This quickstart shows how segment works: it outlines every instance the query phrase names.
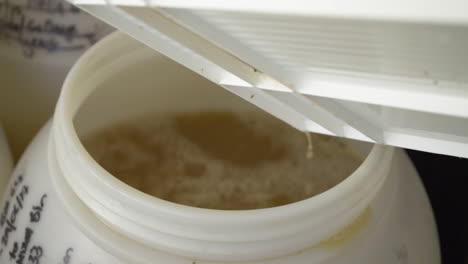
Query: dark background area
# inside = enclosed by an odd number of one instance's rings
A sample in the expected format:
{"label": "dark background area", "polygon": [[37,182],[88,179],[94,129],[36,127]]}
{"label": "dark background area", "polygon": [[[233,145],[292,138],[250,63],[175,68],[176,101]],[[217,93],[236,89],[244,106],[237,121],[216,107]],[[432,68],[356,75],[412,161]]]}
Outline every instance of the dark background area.
{"label": "dark background area", "polygon": [[415,165],[420,175],[428,193],[434,212],[438,229],[441,248],[442,264],[468,264],[468,159],[464,159],[410,150],[406,150]]}

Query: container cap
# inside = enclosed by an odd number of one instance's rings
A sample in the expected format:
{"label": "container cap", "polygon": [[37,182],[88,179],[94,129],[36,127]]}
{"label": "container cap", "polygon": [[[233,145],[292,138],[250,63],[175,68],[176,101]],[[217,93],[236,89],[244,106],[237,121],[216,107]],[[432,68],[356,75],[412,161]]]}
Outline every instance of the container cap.
{"label": "container cap", "polygon": [[468,48],[468,0],[363,0],[347,1],[329,0],[319,1],[297,0],[282,1],[244,0],[230,1],[204,0],[68,0],[156,50],[301,130],[454,156],[468,157]]}

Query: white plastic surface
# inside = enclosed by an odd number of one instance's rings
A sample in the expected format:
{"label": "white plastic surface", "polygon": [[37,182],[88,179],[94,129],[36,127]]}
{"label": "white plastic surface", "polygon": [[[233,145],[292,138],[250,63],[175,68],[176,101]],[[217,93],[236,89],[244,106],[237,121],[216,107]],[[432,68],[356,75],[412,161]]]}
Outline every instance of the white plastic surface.
{"label": "white plastic surface", "polygon": [[[390,147],[375,146],[368,158],[349,180],[319,196],[290,206],[254,211],[216,211],[180,206],[147,196],[123,184],[99,166],[94,161],[78,142],[73,129],[80,129],[81,135],[95,123],[99,126],[113,123],[112,119],[125,120],[146,112],[157,113],[206,110],[259,111],[256,107],[226,91],[123,34],[117,34],[104,41],[80,61],[69,75],[59,102],[54,120],[53,137],[56,144],[55,155],[65,179],[76,194],[105,224],[138,241],[143,242],[148,247],[196,259],[216,261],[251,261],[259,259],[281,258],[313,244],[319,243],[339,230],[364,210],[380,188],[388,172],[393,151]],[[74,127],[71,122],[77,108],[86,99],[81,111],[76,114]],[[66,158],[68,153],[78,153],[72,157]],[[313,255],[324,255],[319,249]],[[127,55],[123,57],[116,56],[122,52]],[[137,89],[133,84],[138,83]]]}
{"label": "white plastic surface", "polygon": [[230,1],[208,0],[95,0],[70,0],[77,4],[89,5],[90,4],[106,4],[111,2],[116,5],[137,6],[142,6],[151,5],[171,8],[190,9],[205,9],[248,12],[322,16],[359,18],[364,19],[381,19],[399,21],[430,22],[468,24],[468,18],[465,11],[468,7],[468,3],[463,0],[397,0],[393,1],[381,0],[355,0],[351,1],[333,0],[320,0],[316,1],[302,0],[277,1],[265,0],[244,0]]}
{"label": "white plastic surface", "polygon": [[[46,153],[50,142],[51,121],[32,143],[14,174],[8,190],[12,191],[14,183],[19,181],[18,187],[29,186],[29,192],[23,201],[23,207],[18,213],[14,222],[16,230],[9,233],[9,238],[6,246],[0,245],[0,263],[5,264],[16,263],[17,258],[10,258],[8,253],[13,251],[15,243],[22,243],[25,239],[25,230],[29,229],[33,231],[29,241],[29,250],[24,254],[25,258],[39,259],[39,263],[63,263],[65,259],[70,259],[72,263],[133,264],[163,263],[168,264],[193,264],[193,260],[200,264],[220,264],[224,262],[209,262],[198,259],[186,258],[152,250],[110,228],[97,218],[95,214],[83,203],[63,180],[55,188],[51,178],[56,169],[50,166]],[[283,258],[252,262],[237,262],[244,264],[316,264],[311,259],[330,259],[326,264],[368,264],[379,263],[384,264],[407,263],[411,260],[415,259],[424,264],[439,264],[440,260],[435,223],[431,212],[431,208],[419,178],[409,159],[402,150],[397,150],[387,182],[371,205],[372,210],[370,224],[337,248],[325,248],[325,254],[316,254],[317,250],[306,251]],[[39,223],[31,223],[30,216],[32,206],[39,206],[45,194]],[[9,200],[12,205],[19,193],[15,192],[13,196],[5,195],[0,209],[5,211],[5,202]],[[5,232],[7,226],[2,226],[1,231]],[[8,215],[13,211],[9,208]],[[23,180],[19,183],[20,175]]]}
{"label": "white plastic surface", "polygon": [[[84,9],[203,76],[257,105],[298,129],[449,155],[468,157],[468,25],[462,22],[468,19],[468,14],[455,10],[466,6],[465,1],[429,1],[424,4],[424,12],[416,12],[422,2],[414,0],[394,5],[401,8],[376,7],[367,1],[358,1],[355,8],[348,11],[344,8],[326,9],[323,3],[315,7],[309,3],[281,10],[282,4],[273,1],[262,11],[256,3],[223,4],[212,1],[195,1],[182,9],[182,1],[176,1],[172,4],[168,1],[75,1]],[[429,11],[443,6],[439,17]]]}

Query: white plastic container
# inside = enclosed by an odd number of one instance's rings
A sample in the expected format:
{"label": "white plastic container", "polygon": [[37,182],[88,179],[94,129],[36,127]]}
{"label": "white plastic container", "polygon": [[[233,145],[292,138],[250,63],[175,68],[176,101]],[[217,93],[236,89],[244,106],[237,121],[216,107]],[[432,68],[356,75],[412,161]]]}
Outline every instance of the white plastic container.
{"label": "white plastic container", "polygon": [[379,263],[386,264],[403,263],[440,264],[437,235],[429,202],[416,172],[404,152],[394,148],[364,143],[350,142],[360,154],[368,155],[360,167],[344,181],[326,192],[300,202],[268,209],[231,211],[200,209],[167,202],[145,194],[117,180],[94,161],[81,144],[78,136],[100,128],[147,112],[181,110],[185,111],[205,109],[241,109],[255,107],[121,33],[115,33],[88,51],[77,63],[67,77],[52,122],[47,123],[31,144],[16,168],[0,212],[0,263],[163,263],[167,264],[238,263],[274,263],[303,264],[322,263],[346,264]]}
{"label": "white plastic container", "polygon": [[68,71],[83,52],[101,38],[111,32],[113,28],[63,0],[34,1],[22,0],[0,0],[0,119],[3,123],[10,145],[11,149],[16,161],[42,125],[52,114],[60,92],[61,87]]}

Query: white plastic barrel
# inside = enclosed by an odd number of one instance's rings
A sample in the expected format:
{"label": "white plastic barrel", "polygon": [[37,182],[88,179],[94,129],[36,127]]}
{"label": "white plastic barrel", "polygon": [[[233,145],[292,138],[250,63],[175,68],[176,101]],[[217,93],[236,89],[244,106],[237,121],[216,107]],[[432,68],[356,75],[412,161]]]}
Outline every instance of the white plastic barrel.
{"label": "white plastic barrel", "polygon": [[414,168],[403,151],[389,147],[364,143],[348,142],[366,158],[358,169],[345,180],[326,192],[299,202],[267,209],[226,211],[197,208],[176,204],[147,195],[119,181],[96,163],[82,146],[79,136],[116,122],[129,119],[148,112],[186,111],[206,109],[253,109],[253,105],[217,86],[121,33],[115,33],[94,46],[80,59],[67,76],[53,119],[44,126],[21,159],[14,173],[0,209],[0,263],[132,263],[199,264],[216,263],[271,264],[275,263],[302,264],[325,263],[346,264],[379,263],[386,264],[405,263],[440,264],[438,240],[431,208],[423,187]]}

